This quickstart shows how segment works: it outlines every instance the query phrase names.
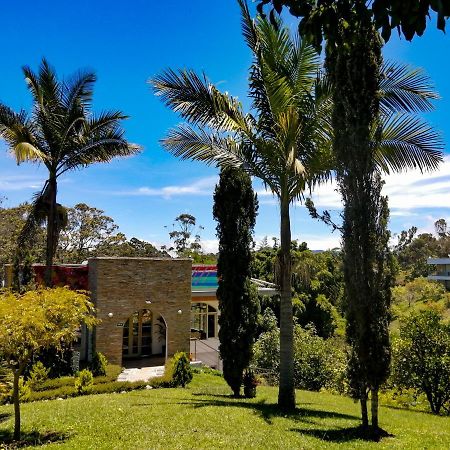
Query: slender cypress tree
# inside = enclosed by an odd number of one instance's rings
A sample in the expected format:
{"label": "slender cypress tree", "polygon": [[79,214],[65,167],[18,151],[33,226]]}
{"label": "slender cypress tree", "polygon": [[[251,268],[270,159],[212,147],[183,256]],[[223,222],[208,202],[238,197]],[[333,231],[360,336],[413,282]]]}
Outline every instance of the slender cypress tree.
{"label": "slender cypress tree", "polygon": [[213,214],[218,223],[216,230],[219,241],[219,255],[217,267],[219,283],[217,294],[221,314],[219,318],[220,329],[219,334],[220,344],[219,349],[223,364],[224,378],[232,389],[234,396],[239,396],[244,370],[249,364],[256,332],[256,318],[258,310],[256,300],[256,294],[250,280],[251,245],[258,205],[256,196],[253,191],[250,178],[242,169],[225,168],[221,170],[220,179],[214,194],[214,203]]}

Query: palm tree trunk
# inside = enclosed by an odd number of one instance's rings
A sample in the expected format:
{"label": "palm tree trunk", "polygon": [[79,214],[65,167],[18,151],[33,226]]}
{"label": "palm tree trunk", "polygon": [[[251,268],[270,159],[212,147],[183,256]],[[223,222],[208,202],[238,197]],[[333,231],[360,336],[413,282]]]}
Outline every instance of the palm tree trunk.
{"label": "palm tree trunk", "polygon": [[19,389],[20,369],[14,369],[13,372],[14,376],[13,381],[13,392],[14,414],[14,440],[20,440],[21,434],[21,421],[20,410],[19,393]]}
{"label": "palm tree trunk", "polygon": [[52,270],[55,247],[56,229],[56,206],[57,184],[56,177],[49,177],[49,208],[47,224],[46,251],[46,261],[45,280],[45,284],[48,288],[52,286]]}
{"label": "palm tree trunk", "polygon": [[379,426],[378,421],[378,389],[371,389],[371,422],[372,428],[374,431],[378,430]]}
{"label": "palm tree trunk", "polygon": [[281,231],[280,235],[281,247],[281,251],[279,256],[280,272],[281,297],[280,310],[280,380],[278,400],[279,407],[286,409],[295,409],[295,403],[294,376],[293,353],[293,310],[291,294],[291,256],[290,252],[291,242],[291,235],[289,209],[289,200],[287,196],[281,198],[280,204],[281,220]]}

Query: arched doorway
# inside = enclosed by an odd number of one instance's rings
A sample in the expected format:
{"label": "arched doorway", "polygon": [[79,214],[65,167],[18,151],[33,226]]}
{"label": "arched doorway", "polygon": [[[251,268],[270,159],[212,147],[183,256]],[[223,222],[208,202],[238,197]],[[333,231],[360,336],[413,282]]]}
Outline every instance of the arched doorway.
{"label": "arched doorway", "polygon": [[160,314],[154,314],[150,309],[142,309],[132,314],[123,325],[122,355],[123,359],[129,359],[144,358],[154,356],[165,356],[166,350],[166,325],[164,320]]}

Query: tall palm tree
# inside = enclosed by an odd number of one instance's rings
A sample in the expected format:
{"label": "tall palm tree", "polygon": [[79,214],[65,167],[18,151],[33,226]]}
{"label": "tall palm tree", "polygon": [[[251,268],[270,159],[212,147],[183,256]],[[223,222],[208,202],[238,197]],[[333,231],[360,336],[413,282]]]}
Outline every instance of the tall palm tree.
{"label": "tall palm tree", "polygon": [[[293,320],[291,290],[291,244],[290,205],[319,183],[331,177],[334,165],[331,148],[332,139],[331,118],[331,87],[327,81],[318,77],[320,65],[318,57],[313,48],[301,41],[298,34],[292,37],[279,21],[276,27],[260,16],[254,23],[244,0],[238,0],[242,13],[242,27],[245,40],[254,55],[249,80],[249,96],[252,100],[252,111],[245,114],[238,100],[218,90],[205,76],[201,77],[188,70],[175,71],[168,70],[150,81],[157,95],[188,122],[171,130],[162,142],[167,150],[180,158],[203,161],[209,165],[243,167],[250,174],[261,179],[265,185],[278,199],[280,210],[280,251],[279,255],[281,300],[280,313],[280,381],[278,403],[282,408],[292,408],[296,405],[293,377]],[[416,136],[425,128],[414,121],[416,127],[404,127],[404,134],[396,141],[393,130],[384,140],[379,130],[374,130],[380,169],[385,170],[420,165],[424,162],[436,165],[439,156]],[[385,85],[386,95],[394,106],[406,95],[398,84]],[[392,116],[387,113],[387,122],[392,123]]]}
{"label": "tall palm tree", "polygon": [[32,209],[21,235],[20,245],[24,245],[32,240],[34,229],[46,220],[47,224],[46,259],[46,285],[51,286],[51,268],[60,230],[64,223],[65,214],[63,209],[57,202],[57,182],[59,177],[67,171],[78,169],[97,162],[107,162],[117,156],[126,156],[134,154],[139,151],[138,147],[127,142],[119,122],[127,117],[119,111],[107,111],[96,115],[91,112],[93,88],[97,76],[91,72],[79,72],[67,80],[58,80],[55,70],[43,58],[38,73],[34,73],[29,67],[22,68],[33,102],[32,114],[28,115],[24,110],[17,113],[5,105],[0,104],[0,135],[7,143],[11,152],[15,154],[18,164],[27,161],[42,163],[48,169],[48,178],[42,190],[35,195]]}

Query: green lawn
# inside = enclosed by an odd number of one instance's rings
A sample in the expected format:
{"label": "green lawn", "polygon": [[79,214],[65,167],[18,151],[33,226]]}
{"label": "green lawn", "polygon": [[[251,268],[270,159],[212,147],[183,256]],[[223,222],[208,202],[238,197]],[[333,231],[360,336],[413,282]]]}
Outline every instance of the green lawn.
{"label": "green lawn", "polygon": [[[69,399],[38,402],[22,405],[24,434],[43,434],[51,432],[63,440],[56,443],[48,444],[46,448],[95,449],[117,449],[240,448],[275,449],[372,448],[439,449],[450,448],[450,418],[436,417],[429,414],[382,407],[380,413],[382,427],[395,436],[383,439],[380,443],[365,442],[355,437],[354,429],[358,424],[358,405],[346,398],[325,393],[314,393],[301,391],[297,392],[298,408],[294,415],[280,415],[275,407],[277,389],[259,386],[256,400],[233,399],[228,396],[229,391],[221,377],[197,373],[188,389],[156,389],[120,394],[94,395]],[[8,435],[12,428],[12,406],[2,406],[0,410],[0,437]]]}

